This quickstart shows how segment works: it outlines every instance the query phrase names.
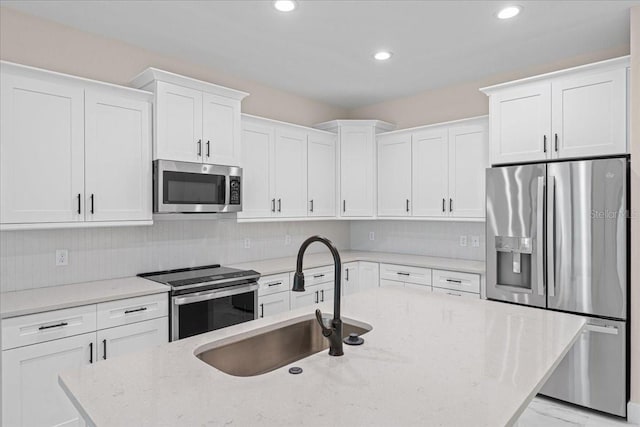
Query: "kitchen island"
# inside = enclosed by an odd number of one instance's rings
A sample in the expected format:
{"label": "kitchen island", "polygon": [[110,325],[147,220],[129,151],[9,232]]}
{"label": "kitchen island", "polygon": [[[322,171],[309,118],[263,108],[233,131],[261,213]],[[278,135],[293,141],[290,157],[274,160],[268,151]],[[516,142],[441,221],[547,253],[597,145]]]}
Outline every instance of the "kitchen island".
{"label": "kitchen island", "polygon": [[[584,326],[584,320],[572,315],[482,300],[462,299],[410,289],[380,288],[342,298],[343,320],[353,320],[372,329],[363,336],[365,344],[357,347],[345,346],[343,357],[331,357],[324,351],[262,375],[250,377],[237,377],[226,374],[201,361],[195,354],[245,337],[268,331],[313,315],[311,306],[204,334],[61,374],[58,381],[89,426],[107,426],[286,425],[362,425],[497,426],[513,424],[578,337]],[[290,366],[299,366],[305,371],[297,376],[287,372]],[[332,311],[332,302],[320,306],[326,316]]]}

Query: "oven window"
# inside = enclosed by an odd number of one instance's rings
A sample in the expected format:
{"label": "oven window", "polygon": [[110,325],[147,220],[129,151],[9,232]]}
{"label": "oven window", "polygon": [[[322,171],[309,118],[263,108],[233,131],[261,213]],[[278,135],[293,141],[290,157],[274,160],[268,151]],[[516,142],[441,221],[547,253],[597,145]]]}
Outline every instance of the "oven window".
{"label": "oven window", "polygon": [[255,319],[255,305],[254,296],[256,291],[251,291],[245,293],[188,304],[179,306],[179,310],[178,331],[180,339],[241,323]]}
{"label": "oven window", "polygon": [[163,204],[208,204],[221,205],[225,204],[225,175],[218,175],[165,171],[163,173]]}

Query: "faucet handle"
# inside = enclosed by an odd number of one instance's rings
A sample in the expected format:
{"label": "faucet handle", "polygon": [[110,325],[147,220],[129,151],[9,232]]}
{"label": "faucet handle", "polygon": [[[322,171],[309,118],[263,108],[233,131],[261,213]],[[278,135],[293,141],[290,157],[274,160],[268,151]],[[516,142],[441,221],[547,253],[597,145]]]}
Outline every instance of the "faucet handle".
{"label": "faucet handle", "polygon": [[316,309],[315,314],[317,321],[322,329],[322,333],[324,337],[328,337],[333,333],[333,329],[327,328],[324,324],[324,322],[322,317],[322,313],[320,309]]}

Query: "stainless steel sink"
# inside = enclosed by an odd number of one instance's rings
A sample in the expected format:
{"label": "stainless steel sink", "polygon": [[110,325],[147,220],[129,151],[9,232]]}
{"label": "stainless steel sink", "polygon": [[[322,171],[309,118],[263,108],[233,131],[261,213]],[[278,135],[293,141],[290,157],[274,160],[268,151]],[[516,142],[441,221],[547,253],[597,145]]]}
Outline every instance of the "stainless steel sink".
{"label": "stainless steel sink", "polygon": [[[196,356],[206,363],[228,374],[241,377],[254,376],[266,373],[329,348],[329,342],[322,334],[320,327],[314,317],[288,325],[195,354]],[[347,319],[343,319],[343,335],[347,336],[351,333],[364,334],[371,330],[370,326],[363,324],[357,325]]]}

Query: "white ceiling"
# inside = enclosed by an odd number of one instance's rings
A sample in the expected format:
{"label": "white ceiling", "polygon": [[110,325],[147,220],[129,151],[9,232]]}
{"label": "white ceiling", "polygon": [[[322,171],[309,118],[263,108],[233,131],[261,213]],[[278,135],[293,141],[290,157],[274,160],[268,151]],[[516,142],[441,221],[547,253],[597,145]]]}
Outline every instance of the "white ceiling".
{"label": "white ceiling", "polygon": [[[212,67],[334,105],[352,108],[429,89],[467,81],[581,54],[629,44],[629,6],[640,5],[640,1],[514,1],[524,9],[520,16],[508,21],[499,21],[494,14],[510,1],[354,1],[300,0],[297,10],[288,14],[277,12],[270,1],[2,1],[1,4],[87,31],[114,38],[157,52]],[[389,49],[395,54],[386,64],[373,61],[372,55],[377,49]]]}

